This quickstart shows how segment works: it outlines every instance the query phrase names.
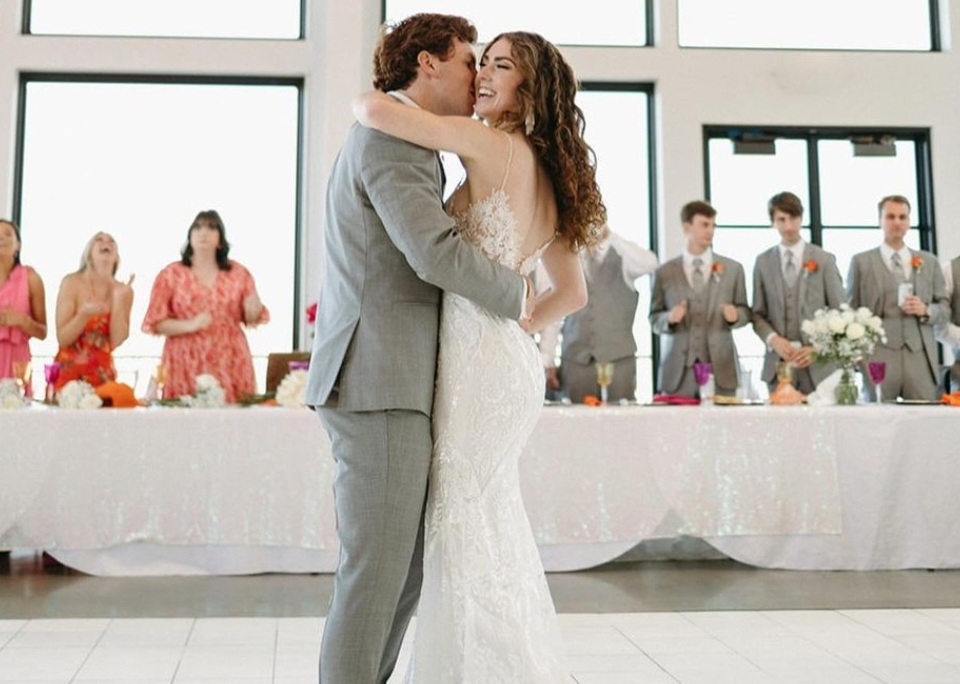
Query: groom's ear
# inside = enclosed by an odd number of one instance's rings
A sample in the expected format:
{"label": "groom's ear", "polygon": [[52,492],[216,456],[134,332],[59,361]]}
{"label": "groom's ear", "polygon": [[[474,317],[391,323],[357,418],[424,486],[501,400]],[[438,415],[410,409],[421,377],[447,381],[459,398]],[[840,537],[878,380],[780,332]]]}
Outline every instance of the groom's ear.
{"label": "groom's ear", "polygon": [[417,56],[417,63],[419,68],[429,77],[434,78],[438,76],[438,70],[437,63],[440,59],[435,55],[426,50],[421,50]]}

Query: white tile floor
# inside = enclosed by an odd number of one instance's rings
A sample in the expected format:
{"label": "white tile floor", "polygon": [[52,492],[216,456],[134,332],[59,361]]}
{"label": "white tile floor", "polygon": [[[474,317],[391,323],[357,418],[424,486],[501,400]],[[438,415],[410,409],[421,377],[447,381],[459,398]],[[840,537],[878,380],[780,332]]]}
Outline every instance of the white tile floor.
{"label": "white tile floor", "polygon": [[[577,684],[800,684],[960,684],[960,609],[766,611],[596,614],[560,614],[570,665]],[[0,620],[0,682],[30,684],[99,684],[125,682],[140,684],[314,684],[322,618],[148,618],[140,619],[84,619]],[[407,646],[401,654],[401,672]],[[390,684],[402,680],[398,673]]]}

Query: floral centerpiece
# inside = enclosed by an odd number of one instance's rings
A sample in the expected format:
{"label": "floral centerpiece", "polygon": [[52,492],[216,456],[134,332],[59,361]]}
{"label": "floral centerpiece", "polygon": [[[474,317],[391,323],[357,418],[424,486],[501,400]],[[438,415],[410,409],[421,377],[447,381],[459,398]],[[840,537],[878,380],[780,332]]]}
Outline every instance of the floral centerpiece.
{"label": "floral centerpiece", "polygon": [[68,409],[91,409],[100,408],[103,402],[94,389],[88,382],[81,380],[71,380],[64,385],[57,393],[57,402],[60,407]]}
{"label": "floral centerpiece", "polygon": [[801,328],[803,333],[807,335],[814,349],[813,357],[816,362],[834,362],[842,372],[840,383],[836,389],[837,404],[856,404],[857,392],[853,380],[854,369],[856,364],[872,354],[877,343],[886,341],[882,320],[865,307],[854,309],[845,303],[834,309],[821,309],[815,312],[814,317],[803,322]]}
{"label": "floral centerpiece", "polygon": [[0,379],[0,409],[17,409],[25,407],[29,401],[23,396],[23,392],[14,379],[10,378]]}
{"label": "floral centerpiece", "polygon": [[184,406],[196,408],[219,408],[226,405],[226,396],[225,391],[217,379],[217,378],[209,374],[201,374],[195,378],[196,392],[192,395],[185,395],[180,397],[180,404]]}
{"label": "floral centerpiece", "polygon": [[275,395],[276,402],[281,406],[289,408],[303,408],[305,405],[305,396],[308,373],[307,369],[297,368],[291,370],[281,381],[277,387]]}

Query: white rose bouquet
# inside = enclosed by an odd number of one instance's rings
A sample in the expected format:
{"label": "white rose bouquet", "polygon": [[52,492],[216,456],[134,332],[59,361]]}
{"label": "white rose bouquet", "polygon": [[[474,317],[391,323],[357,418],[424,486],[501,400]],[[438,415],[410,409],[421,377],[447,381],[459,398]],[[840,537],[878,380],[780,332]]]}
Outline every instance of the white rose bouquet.
{"label": "white rose bouquet", "polygon": [[196,377],[196,391],[194,395],[185,395],[180,398],[180,403],[184,406],[196,408],[217,408],[225,406],[226,402],[226,398],[225,391],[217,379],[217,378],[209,374],[202,374]]}
{"label": "white rose bouquet", "polygon": [[279,405],[289,408],[303,408],[305,405],[305,394],[308,374],[307,370],[301,369],[294,369],[289,372],[281,381],[277,388],[275,395],[276,400]]}
{"label": "white rose bouquet", "polygon": [[70,409],[93,409],[102,407],[102,400],[96,393],[91,385],[85,381],[81,380],[71,380],[64,385],[57,393],[57,404],[63,408]]}
{"label": "white rose bouquet", "polygon": [[19,409],[24,407],[29,403],[22,394],[22,391],[15,380],[11,378],[0,379],[0,410],[7,409]]}
{"label": "white rose bouquet", "polygon": [[847,371],[864,358],[872,354],[877,343],[886,341],[882,320],[865,307],[855,309],[844,303],[836,309],[821,309],[815,312],[814,317],[803,322],[800,330],[808,336],[814,349],[814,360],[825,362],[833,362]]}

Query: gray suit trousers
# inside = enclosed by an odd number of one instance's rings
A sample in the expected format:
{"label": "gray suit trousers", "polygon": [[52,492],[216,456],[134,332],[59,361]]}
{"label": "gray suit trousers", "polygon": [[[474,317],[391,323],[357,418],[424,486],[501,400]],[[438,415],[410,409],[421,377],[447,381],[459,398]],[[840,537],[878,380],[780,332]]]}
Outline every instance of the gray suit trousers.
{"label": "gray suit trousers", "polygon": [[320,407],[316,409],[331,439],[336,468],[333,484],[340,552],[332,596],[321,645],[319,681],[323,684],[384,684],[393,672],[404,633],[419,597],[422,574],[423,518],[432,447],[431,420],[425,413],[407,410],[352,412]]}

